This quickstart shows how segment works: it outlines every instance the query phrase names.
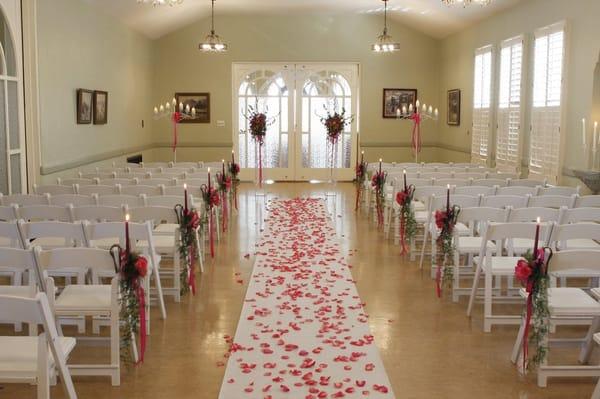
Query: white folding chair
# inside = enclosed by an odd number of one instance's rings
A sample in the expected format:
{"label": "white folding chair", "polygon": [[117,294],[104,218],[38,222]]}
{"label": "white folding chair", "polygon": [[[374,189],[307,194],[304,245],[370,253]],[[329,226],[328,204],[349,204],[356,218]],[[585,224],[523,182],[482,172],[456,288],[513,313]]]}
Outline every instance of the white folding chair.
{"label": "white folding chair", "polygon": [[508,186],[508,179],[507,179],[506,179],[484,178],[486,179],[478,179],[480,180],[474,179],[471,184],[471,185],[476,186],[484,186],[493,187],[495,186],[500,187],[504,187]]}
{"label": "white folding chair", "polygon": [[4,195],[0,194],[0,205],[9,206],[14,204],[19,206],[40,205],[49,205],[49,196],[47,195],[14,194],[10,195]]}
{"label": "white folding chair", "polygon": [[495,195],[497,187],[493,186],[490,187],[486,186],[465,186],[461,187],[454,187],[454,194],[460,195],[479,196],[479,195],[484,196],[490,196]]}
{"label": "white folding chair", "polygon": [[162,195],[164,186],[158,185],[159,186],[153,185],[154,186],[142,185],[132,185],[130,186],[125,186],[121,187],[121,195],[126,195],[141,196],[139,195],[153,196]]}
{"label": "white folding chair", "polygon": [[491,196],[484,196],[481,202],[481,206],[488,207],[501,208],[505,208],[509,206],[513,208],[520,208],[527,207],[529,200],[529,196],[500,195],[495,195]]}
{"label": "white folding chair", "polygon": [[60,185],[72,186],[77,185],[83,186],[90,185],[94,185],[98,183],[95,179],[75,178],[71,178],[65,179],[57,178],[57,184]]}
{"label": "white folding chair", "polygon": [[442,186],[446,187],[448,185],[455,187],[460,187],[469,186],[471,182],[471,181],[467,179],[451,178],[434,178],[434,185],[437,186]]}
{"label": "white folding chair", "polygon": [[[457,230],[454,233],[454,241],[456,246],[454,253],[454,264],[453,301],[458,302],[460,296],[470,294],[471,288],[461,288],[460,283],[462,277],[473,276],[473,262],[474,256],[480,253],[483,242],[484,230],[488,222],[495,222],[502,223],[507,221],[509,210],[500,208],[478,207],[466,207],[461,209],[456,222],[466,225],[469,230],[468,235],[460,235]],[[495,243],[488,241],[486,244],[486,250],[489,248],[493,255],[497,253],[498,249]],[[460,261],[460,255],[467,256],[466,273],[461,272],[462,267]]]}
{"label": "white folding chair", "polygon": [[[145,201],[144,196],[138,195],[114,194],[116,195],[100,195],[96,198],[99,205],[104,206],[123,207],[122,206],[134,207],[143,206],[145,205]],[[136,185],[131,187],[137,187]]]}
{"label": "white folding chair", "polygon": [[15,205],[6,206],[0,205],[0,221],[15,221],[17,218],[16,210],[17,206]]}
{"label": "white folding chair", "polygon": [[[479,256],[475,258],[476,270],[471,291],[467,314],[470,318],[478,291],[479,281],[483,273],[484,277],[484,323],[483,328],[484,332],[490,332],[493,324],[518,324],[521,318],[516,315],[497,315],[492,313],[493,301],[514,302],[516,298],[510,292],[503,297],[500,292],[493,296],[493,279],[514,278],[514,270],[517,263],[521,258],[509,249],[506,256],[498,254],[494,255],[491,249],[482,247]],[[495,223],[491,222],[485,227],[484,242],[493,241],[498,248],[504,240],[535,237],[536,223]],[[552,225],[551,223],[541,223],[540,228],[539,246],[543,247],[547,241]],[[495,286],[498,291],[499,286]]]}
{"label": "white folding chair", "polygon": [[66,362],[76,343],[74,338],[59,336],[54,321],[52,312],[45,294],[40,293],[32,298],[26,298],[4,295],[0,295],[0,308],[4,317],[11,319],[15,322],[42,325],[44,332],[38,336],[0,336],[0,383],[23,383],[36,385],[37,393],[37,399],[50,399],[50,382],[56,379],[57,370],[68,399],[77,399],[69,368],[67,366]]}
{"label": "white folding chair", "polygon": [[[562,215],[566,210],[566,208],[557,209],[538,207],[530,207],[526,208],[510,208],[508,219],[508,222],[514,223],[519,222],[536,222],[538,218],[544,222],[557,222],[561,220]],[[516,238],[506,241],[506,245],[505,249],[512,252],[517,255],[522,255],[533,248],[534,241],[534,237],[529,237],[527,238]]]}
{"label": "white folding chair", "polygon": [[46,221],[50,220],[67,222],[71,221],[71,215],[68,207],[64,206],[50,205],[30,205],[28,206],[16,207],[15,211],[18,219],[22,219],[28,221]]}
{"label": "white folding chair", "polygon": [[118,184],[119,185],[123,188],[129,186],[134,186],[138,184],[139,184],[139,180],[137,178],[133,177],[128,178],[126,177],[116,177],[118,178],[102,179],[98,179],[97,182],[98,185],[102,185],[113,186]]}
{"label": "white folding chair", "polygon": [[174,178],[147,178],[145,179],[140,179],[139,182],[140,185],[149,186],[173,186],[177,185],[178,180]]}
{"label": "white folding chair", "polygon": [[52,195],[71,194],[75,194],[75,185],[39,185],[34,184],[33,189],[34,193],[39,195],[48,194]]}
{"label": "white folding chair", "polygon": [[546,187],[547,183],[547,180],[541,180],[543,181],[531,179],[508,179],[509,185],[510,186],[519,186],[536,187],[540,186],[541,187]]}
{"label": "white folding chair", "polygon": [[[587,366],[593,346],[593,334],[600,329],[600,304],[582,289],[573,287],[556,287],[551,285],[548,289],[548,308],[550,312],[549,325],[591,325],[585,337],[581,338],[570,337],[566,339],[548,338],[546,344],[550,353],[552,347],[565,347],[572,346],[579,349],[579,365],[548,365],[548,356],[538,367],[537,371],[538,375],[537,382],[539,387],[546,387],[548,377],[600,377],[600,366]],[[554,252],[549,264],[548,269],[550,275],[569,275],[573,273],[580,275],[582,269],[587,270],[593,275],[600,275],[600,265],[598,261],[600,251],[580,250]],[[511,359],[515,364],[518,360],[522,345],[523,332],[525,328],[525,314],[521,319],[520,328],[512,350]],[[527,298],[527,294],[523,288],[520,292],[523,299]]]}
{"label": "white folding chair", "polygon": [[558,222],[561,224],[565,224],[585,222],[589,222],[600,223],[600,208],[590,207],[579,207],[581,208],[565,209],[562,219]]}
{"label": "white folding chair", "polygon": [[542,196],[543,195],[551,195],[566,196],[579,195],[580,190],[580,186],[573,187],[565,186],[552,186],[548,187],[540,187],[538,195]]}
{"label": "white folding chair", "polygon": [[558,208],[562,207],[573,208],[575,204],[576,198],[576,194],[569,196],[551,195],[547,195],[532,197],[531,196],[528,203],[528,207],[537,207]]}
{"label": "white folding chair", "polygon": [[110,195],[119,194],[120,186],[118,185],[76,185],[76,190],[77,194],[84,195]]}
{"label": "white folding chair", "polygon": [[509,186],[507,187],[499,187],[496,192],[496,195],[501,195],[522,196],[537,196],[540,188],[539,186],[535,187],[521,186]]}
{"label": "white folding chair", "polygon": [[577,208],[590,207],[600,207],[600,195],[590,195],[586,196],[578,196],[577,198],[575,207]]}
{"label": "white folding chair", "polygon": [[65,207],[69,205],[78,206],[83,206],[96,205],[96,198],[90,195],[68,194],[61,195],[50,195],[50,204],[52,205]]}
{"label": "white folding chair", "polygon": [[488,177],[487,173],[483,173],[463,172],[457,173],[459,172],[455,173],[454,177],[458,179],[473,180],[478,180],[485,179]]}
{"label": "white folding chair", "polygon": [[[164,296],[160,276],[160,270],[159,266],[161,259],[157,252],[152,233],[152,227],[150,222],[142,223],[129,222],[130,245],[133,251],[138,250],[142,256],[147,258],[149,266],[148,274],[146,279],[148,286],[146,294],[148,298],[147,304],[150,305],[150,282],[153,276],[156,286],[157,296],[162,318],[166,319],[167,316],[164,301]],[[125,235],[125,227],[124,222],[95,222],[91,223],[84,223],[84,230],[87,242],[90,247],[103,248],[109,248],[118,243],[124,249],[126,244]],[[148,333],[150,324],[147,323]]]}
{"label": "white folding chair", "polygon": [[[419,266],[422,270],[425,253],[425,245],[430,235],[431,237],[431,258],[432,262],[431,267],[431,274],[432,278],[435,276],[436,241],[438,234],[438,229],[435,223],[435,212],[438,210],[446,207],[447,197],[447,193],[440,196],[432,195],[432,196],[429,202],[429,208],[425,225],[423,240],[424,245],[421,249],[420,265]],[[455,205],[464,208],[478,207],[480,204],[481,196],[476,196],[456,195],[451,193],[450,202],[451,207]],[[462,223],[457,223],[454,228],[455,233],[461,236],[468,235],[470,231],[468,227]]]}
{"label": "white folding chair", "polygon": [[[37,290],[37,280],[35,277],[35,265],[33,257],[33,250],[29,249],[22,249],[22,245],[16,244],[13,248],[5,247],[0,247],[0,275],[11,275],[11,280],[9,285],[0,285],[0,295],[6,295],[22,297],[34,297]],[[22,324],[19,322],[13,322],[3,317],[3,312],[0,310],[0,324],[9,323],[13,324],[16,332],[22,332]],[[15,241],[20,242],[20,237],[14,237],[15,232],[19,235],[15,223],[10,225],[15,229],[10,233]],[[4,239],[8,224],[0,223],[0,233]],[[27,281],[23,285],[23,280],[22,276],[27,276]]]}
{"label": "white folding chair", "polygon": [[[61,248],[45,251],[41,251],[38,246],[34,251],[39,284],[47,295],[51,306],[55,311],[55,315],[59,320],[62,318],[99,317],[109,320],[110,326],[109,346],[110,350],[110,362],[106,364],[74,364],[69,366],[72,375],[99,376],[110,376],[113,387],[120,385],[120,346],[119,323],[120,306],[119,301],[119,278],[116,274],[114,261],[110,251],[101,249],[80,247],[76,248]],[[94,284],[74,284],[66,286],[55,299],[55,289],[52,279],[46,279],[47,271],[65,268],[73,269],[78,268],[91,271]],[[86,342],[103,342],[105,338],[95,337],[78,337],[77,341]],[[100,284],[96,276],[111,276],[111,285]]]}
{"label": "white folding chair", "polygon": [[93,206],[81,206],[71,207],[73,221],[112,221],[116,222],[125,220],[125,216],[127,211],[127,207],[117,206],[119,207],[95,205]]}

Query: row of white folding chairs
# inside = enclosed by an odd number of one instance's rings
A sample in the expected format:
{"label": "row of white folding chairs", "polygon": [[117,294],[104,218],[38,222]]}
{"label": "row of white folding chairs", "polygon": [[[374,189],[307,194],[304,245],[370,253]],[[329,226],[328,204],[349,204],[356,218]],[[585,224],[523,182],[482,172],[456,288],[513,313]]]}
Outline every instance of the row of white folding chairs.
{"label": "row of white folding chairs", "polygon": [[[536,186],[546,187],[548,182],[531,179],[513,179],[509,177],[496,177],[496,175],[491,175],[481,178],[473,174],[469,174],[461,178],[453,178],[440,175],[432,177],[431,176],[422,178],[407,176],[407,184],[411,184],[415,186],[442,185],[448,185],[460,187],[467,186],[477,186],[490,187],[497,186],[502,187],[515,186],[538,187]],[[401,172],[400,174],[388,174],[387,182],[391,185],[395,184],[404,186],[404,177]]]}
{"label": "row of white folding chairs", "polygon": [[[56,185],[71,186],[76,184],[81,186],[88,185],[114,185],[118,184],[122,186],[143,185],[159,185],[171,186],[187,184],[190,185],[198,185],[207,184],[208,180],[208,173],[198,173],[200,174],[189,175],[179,178],[169,177],[147,178],[140,179],[136,178],[107,178],[103,179],[99,178],[90,179],[84,178],[80,178],[58,179]],[[51,186],[55,186],[53,185],[43,185],[39,187]]]}
{"label": "row of white folding chairs", "polygon": [[[126,185],[116,184],[110,185],[106,184],[98,185],[93,184],[89,185],[83,185],[75,184],[70,186],[64,185],[52,185],[34,186],[34,195],[74,195],[72,194],[86,195],[99,194],[97,195],[119,194],[138,195],[142,194],[151,195],[183,195],[184,191],[184,184],[187,185],[188,193],[196,197],[201,196],[201,187],[208,182],[204,180],[191,179],[182,184],[171,185],[157,184],[152,184]],[[11,196],[4,196],[0,197],[0,203],[8,203],[9,198],[17,198],[24,194],[19,194]]]}
{"label": "row of white folding chairs", "polygon": [[[34,195],[15,195],[0,197],[0,207],[9,207],[12,205],[23,207],[30,206],[44,206],[48,205],[61,206],[66,206],[70,204],[77,206],[104,205],[113,206],[119,206],[126,204],[133,206],[140,206],[144,205],[157,206],[166,206],[172,208],[176,205],[184,203],[184,190],[180,189],[169,193],[160,193],[157,195],[133,192],[132,194],[97,194],[95,193],[87,195],[80,194]],[[202,202],[202,197],[192,189],[188,189],[188,199],[192,205],[198,200]]]}
{"label": "row of white folding chairs", "polygon": [[[100,171],[89,173],[79,173],[75,178],[92,180],[99,179],[105,180],[110,179],[175,179],[198,178],[207,177],[208,169],[185,170],[177,169],[170,169],[172,170],[156,171],[144,170],[128,172]],[[63,184],[64,180],[69,181],[69,179],[59,179],[57,179],[57,184]],[[219,168],[213,171],[219,172],[222,168]]]}

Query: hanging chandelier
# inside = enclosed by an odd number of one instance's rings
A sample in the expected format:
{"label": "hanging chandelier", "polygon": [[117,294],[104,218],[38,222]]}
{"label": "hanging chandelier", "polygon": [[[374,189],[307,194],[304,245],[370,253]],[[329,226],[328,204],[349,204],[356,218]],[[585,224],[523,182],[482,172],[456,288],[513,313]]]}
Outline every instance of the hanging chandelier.
{"label": "hanging chandelier", "polygon": [[204,42],[199,44],[199,49],[204,52],[226,52],[228,48],[227,44],[223,43],[220,37],[215,33],[214,26],[214,6],[215,0],[210,0],[212,1],[211,22],[211,30],[209,34],[205,38]]}
{"label": "hanging chandelier", "polygon": [[377,53],[384,52],[392,52],[396,51],[400,49],[399,43],[394,42],[392,37],[388,34],[387,25],[387,4],[388,0],[382,0],[384,3],[384,28],[382,34],[378,36],[376,43],[371,46],[373,51]]}
{"label": "hanging chandelier", "polygon": [[167,5],[171,6],[178,5],[184,2],[182,1],[184,0],[137,0],[138,3],[143,4],[151,4],[156,7],[157,6]]}
{"label": "hanging chandelier", "polygon": [[448,6],[454,6],[461,5],[464,7],[466,7],[472,4],[483,6],[487,6],[488,5],[493,1],[491,0],[442,0],[442,3]]}

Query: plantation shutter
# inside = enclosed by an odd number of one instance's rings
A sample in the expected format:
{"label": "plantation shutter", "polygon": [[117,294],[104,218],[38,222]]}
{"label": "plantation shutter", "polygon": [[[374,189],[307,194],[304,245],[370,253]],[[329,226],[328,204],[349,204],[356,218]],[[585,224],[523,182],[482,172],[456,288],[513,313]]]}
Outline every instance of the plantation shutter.
{"label": "plantation shutter", "polygon": [[501,60],[497,114],[496,166],[500,170],[506,172],[517,172],[520,168],[522,112],[521,101],[522,91],[523,41],[522,36],[502,41],[500,55]]}
{"label": "plantation shutter", "polygon": [[535,31],[533,102],[530,147],[530,155],[529,170],[530,174],[542,179],[547,178],[550,183],[557,183],[560,170],[560,156],[562,109],[561,101],[563,78],[563,68],[565,48],[564,41],[564,24],[557,24]]}
{"label": "plantation shutter", "polygon": [[475,57],[474,80],[474,96],[473,113],[472,142],[471,159],[473,163],[482,164],[487,164],[489,153],[489,145],[491,117],[492,81],[492,50],[491,46],[487,46],[476,51]]}

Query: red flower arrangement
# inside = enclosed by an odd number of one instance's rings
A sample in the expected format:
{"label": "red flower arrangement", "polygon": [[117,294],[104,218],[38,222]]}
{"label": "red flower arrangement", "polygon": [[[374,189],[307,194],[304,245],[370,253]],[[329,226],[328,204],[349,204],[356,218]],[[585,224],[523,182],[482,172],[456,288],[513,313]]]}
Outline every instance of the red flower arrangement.
{"label": "red flower arrangement", "polygon": [[194,260],[199,250],[197,247],[197,237],[198,231],[202,223],[201,219],[196,209],[187,209],[187,200],[185,207],[177,204],[174,209],[178,219],[180,235],[179,250],[180,257],[184,262],[185,266],[181,271],[180,275],[181,285],[180,294],[185,295],[190,289],[194,296],[196,292],[196,287],[194,265]]}
{"label": "red flower arrangement", "polygon": [[267,127],[275,123],[276,117],[269,119],[266,112],[258,112],[258,99],[256,106],[249,105],[246,117],[249,123],[249,132],[252,138],[258,146],[259,157],[258,161],[259,173],[259,185],[262,186],[262,147],[265,141],[267,132]]}
{"label": "red flower arrangement", "polygon": [[382,171],[380,166],[380,170],[374,174],[373,174],[372,178],[371,183],[375,190],[376,200],[376,205],[378,224],[379,227],[382,227],[384,222],[383,211],[384,204],[385,198],[385,190],[384,190],[387,177],[387,173]]}
{"label": "red flower arrangement", "polygon": [[449,193],[446,209],[435,211],[435,222],[436,226],[440,231],[436,241],[437,251],[437,256],[436,263],[437,267],[436,276],[436,292],[438,297],[441,297],[443,285],[448,285],[452,284],[453,276],[453,267],[446,264],[453,259],[455,247],[453,240],[453,233],[461,207],[449,205]]}
{"label": "red flower arrangement", "polygon": [[146,313],[145,292],[143,286],[143,279],[148,275],[148,263],[146,258],[130,250],[130,242],[129,237],[128,222],[126,222],[126,248],[124,249],[117,244],[112,246],[110,250],[113,255],[118,254],[118,259],[114,259],[116,271],[119,276],[120,296],[120,346],[124,349],[121,353],[121,357],[127,362],[131,357],[129,351],[131,347],[133,334],[140,334],[139,364],[143,362],[146,344]]}
{"label": "red flower arrangement", "polygon": [[412,185],[407,186],[405,177],[404,184],[404,189],[396,194],[396,201],[400,207],[400,231],[401,255],[404,255],[408,253],[407,241],[411,241],[414,237],[416,233],[417,227],[414,211],[412,208],[412,202],[414,195],[415,187]]}
{"label": "red flower arrangement", "polygon": [[360,195],[364,187],[364,183],[367,177],[367,171],[368,163],[364,161],[364,159],[361,155],[361,160],[359,164],[358,161],[355,169],[356,177],[354,181],[356,186],[356,196],[355,211],[359,211],[358,210],[360,199]]}
{"label": "red flower arrangement", "polygon": [[[524,373],[528,369],[529,363],[529,337],[531,328],[531,338],[536,344],[536,354],[530,362],[535,365],[540,364],[545,358],[547,354],[546,338],[549,331],[549,323],[548,319],[550,315],[548,304],[548,287],[549,283],[548,272],[548,264],[552,255],[552,250],[549,248],[543,248],[537,249],[539,234],[539,225],[538,225],[533,252],[529,251],[524,255],[524,259],[519,260],[515,268],[515,277],[521,282],[527,293],[525,321],[525,327],[522,340],[523,350],[522,354],[523,360],[521,371]],[[550,254],[547,260],[545,258],[546,249]]]}
{"label": "red flower arrangement", "polygon": [[214,258],[214,233],[213,212],[213,208],[220,206],[220,198],[219,191],[210,185],[210,178],[209,176],[208,186],[206,185],[201,186],[201,191],[202,197],[209,220],[209,236],[211,256]]}
{"label": "red flower arrangement", "polygon": [[327,139],[333,144],[337,143],[340,135],[343,131],[347,125],[351,124],[353,120],[353,116],[346,117],[346,113],[345,108],[342,108],[341,112],[334,111],[333,115],[324,105],[324,107],[327,111],[327,116],[320,118],[322,122],[326,129],[327,135]]}

